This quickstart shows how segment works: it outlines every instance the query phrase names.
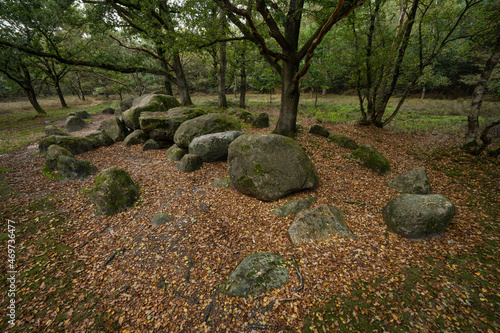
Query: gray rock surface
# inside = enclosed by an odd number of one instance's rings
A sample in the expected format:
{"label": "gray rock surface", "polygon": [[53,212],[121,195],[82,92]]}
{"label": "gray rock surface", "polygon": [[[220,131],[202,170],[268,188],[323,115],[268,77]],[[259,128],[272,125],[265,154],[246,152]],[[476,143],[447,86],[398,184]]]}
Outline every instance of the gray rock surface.
{"label": "gray rock surface", "polygon": [[120,142],[124,140],[126,135],[126,131],[125,127],[118,117],[115,116],[105,120],[101,122],[99,129],[104,132],[105,132],[116,142]]}
{"label": "gray rock surface", "polygon": [[292,139],[281,135],[269,134],[267,135],[245,135],[239,137],[230,144],[228,152],[228,168],[231,182],[238,191],[265,201],[273,201],[292,193],[302,190],[314,188],[318,183],[318,176],[314,166],[304,150]]}
{"label": "gray rock surface", "polygon": [[331,134],[327,137],[327,141],[332,142],[338,146],[352,150],[355,150],[359,148],[359,145],[352,139],[344,135],[338,134]]}
{"label": "gray rock surface", "polygon": [[309,133],[325,137],[326,138],[330,135],[329,131],[321,125],[315,124],[310,128]]}
{"label": "gray rock surface", "polygon": [[182,123],[174,135],[174,141],[180,148],[188,148],[189,145],[194,138],[207,134],[230,131],[234,130],[237,131],[241,130],[241,124],[237,119],[221,114],[212,113],[192,119],[188,120]]}
{"label": "gray rock surface", "polygon": [[80,118],[81,119],[91,119],[91,118],[90,114],[86,111],[85,110],[75,111],[75,116]]}
{"label": "gray rock surface", "polygon": [[130,146],[140,144],[144,144],[148,139],[147,135],[141,130],[136,130],[134,131],[128,135],[123,142],[123,146]]}
{"label": "gray rock surface", "polygon": [[115,143],[113,139],[105,132],[101,131],[95,131],[85,136],[93,143],[93,145],[94,149],[105,146],[109,146]]}
{"label": "gray rock surface", "polygon": [[426,171],[425,167],[420,167],[412,170],[404,174],[397,176],[386,185],[405,194],[432,194],[432,189]]}
{"label": "gray rock surface", "polygon": [[46,153],[48,148],[52,145],[55,144],[67,149],[69,151],[74,155],[76,155],[93,150],[93,143],[87,138],[82,137],[66,136],[49,136],[42,139],[39,144],[39,149],[41,153]]}
{"label": "gray rock surface", "polygon": [[281,256],[266,252],[258,252],[248,256],[240,263],[229,277],[224,286],[222,291],[231,296],[245,297],[249,295],[255,295],[284,286],[288,281],[288,271],[286,263]]}
{"label": "gray rock surface", "polygon": [[302,199],[296,199],[290,200],[283,205],[272,209],[271,213],[279,217],[284,217],[296,214],[305,209],[308,209],[311,205],[317,201],[317,197],[309,197]]}
{"label": "gray rock surface", "polygon": [[181,124],[186,121],[206,114],[205,110],[199,108],[177,107],[164,112],[142,112],[139,118],[140,128],[153,139],[164,141],[173,141],[175,133]]}
{"label": "gray rock surface", "polygon": [[84,178],[97,171],[96,167],[87,161],[79,160],[73,157],[63,155],[59,155],[57,162],[57,169],[64,178],[73,180],[78,179]]}
{"label": "gray rock surface", "polygon": [[213,133],[200,136],[193,139],[189,145],[189,153],[197,155],[201,157],[204,162],[213,162],[227,159],[229,145],[237,138],[242,135],[245,135],[245,133],[240,131],[226,131],[228,132]]}
{"label": "gray rock surface", "polygon": [[187,152],[183,149],[174,144],[166,151],[165,155],[168,157],[169,161],[180,161],[182,158],[186,153]]}
{"label": "gray rock surface", "polygon": [[87,126],[84,120],[76,116],[70,116],[66,119],[65,124],[65,128],[67,132],[74,132],[79,131],[83,129]]}
{"label": "gray rock surface", "polygon": [[134,204],[139,195],[139,186],[133,182],[129,174],[120,168],[113,167],[101,171],[95,180],[92,195],[98,213],[109,215],[114,215],[114,214],[125,210]]}
{"label": "gray rock surface", "polygon": [[142,112],[156,112],[160,111],[165,112],[172,108],[180,106],[180,104],[173,96],[156,94],[147,94],[133,100],[132,107],[127,110],[123,112],[122,117],[125,126],[131,129],[135,130],[140,128],[140,123],[139,119]]}
{"label": "gray rock surface", "polygon": [[299,245],[306,242],[313,242],[326,240],[331,238],[335,235],[339,235],[343,237],[353,238],[354,236],[350,229],[346,225],[343,212],[335,206],[327,205],[320,205],[312,209],[300,212],[296,217],[289,229],[288,233],[294,245]]}
{"label": "gray rock surface", "polygon": [[180,171],[188,173],[189,172],[193,172],[201,168],[203,163],[201,158],[197,155],[191,154],[185,154],[180,160],[177,164],[176,167]]}
{"label": "gray rock surface", "polygon": [[46,160],[46,161],[45,165],[47,169],[52,170],[56,170],[57,168],[57,163],[59,156],[63,156],[74,157],[72,153],[66,149],[58,145],[54,144],[50,146],[49,147],[47,151]]}
{"label": "gray rock surface", "polygon": [[47,137],[48,136],[57,135],[60,136],[70,136],[70,134],[63,130],[53,125],[50,125],[45,127],[44,131]]}
{"label": "gray rock surface", "polygon": [[229,188],[230,186],[230,178],[228,177],[224,177],[216,179],[212,182],[211,186],[215,188]]}
{"label": "gray rock surface", "polygon": [[102,110],[101,113],[104,114],[114,114],[115,112],[116,111],[112,108],[106,108]]}
{"label": "gray rock surface", "polygon": [[127,110],[132,107],[132,105],[133,101],[138,97],[136,96],[130,96],[124,99],[120,102],[120,109],[122,112]]}
{"label": "gray rock surface", "polygon": [[150,140],[147,140],[143,147],[143,151],[155,150],[159,150],[162,148],[160,144],[154,140],[152,139],[148,139]]}
{"label": "gray rock surface", "polygon": [[413,194],[404,194],[390,201],[383,209],[383,217],[389,231],[396,233],[406,238],[415,239],[423,239],[441,236],[445,231],[455,214],[456,208],[445,196],[438,194],[429,194],[425,195]]}
{"label": "gray rock surface", "polygon": [[261,112],[263,113],[259,113],[256,118],[252,121],[252,126],[256,128],[265,128],[269,127],[269,114],[265,112]]}
{"label": "gray rock surface", "polygon": [[376,150],[373,146],[368,144],[361,146],[352,152],[349,156],[351,159],[357,162],[361,165],[377,173],[381,174],[385,174],[390,171],[390,167],[389,163],[385,157]]}

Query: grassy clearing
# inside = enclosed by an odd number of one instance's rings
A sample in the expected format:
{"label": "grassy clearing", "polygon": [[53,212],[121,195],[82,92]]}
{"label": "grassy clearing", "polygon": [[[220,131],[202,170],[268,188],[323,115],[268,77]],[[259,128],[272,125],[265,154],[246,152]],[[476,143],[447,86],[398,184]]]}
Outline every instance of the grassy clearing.
{"label": "grassy clearing", "polygon": [[473,157],[464,153],[457,148],[445,148],[427,152],[420,151],[411,153],[424,160],[430,162],[433,168],[443,171],[459,185],[467,187],[473,186],[481,190],[468,198],[469,209],[485,212],[479,217],[485,229],[485,241],[476,248],[476,252],[472,254],[448,256],[445,261],[437,261],[429,258],[426,263],[408,268],[391,277],[379,277],[373,281],[361,281],[353,285],[351,293],[329,301],[322,307],[313,310],[312,315],[305,321],[303,332],[351,331],[356,332],[412,332],[416,331],[445,332],[457,331],[470,332],[497,332],[500,326],[498,314],[500,307],[500,295],[498,291],[498,276],[500,276],[500,259],[498,255],[498,222],[500,218],[499,189],[495,186],[500,179],[500,170],[494,167],[495,161],[486,157]]}
{"label": "grassy clearing", "polygon": [[43,128],[49,124],[56,122],[63,121],[69,113],[84,109],[91,114],[97,114],[107,107],[117,107],[119,102],[115,100],[101,100],[90,98],[85,101],[81,101],[75,98],[68,98],[67,103],[71,106],[67,108],[61,108],[58,99],[54,98],[40,99],[40,104],[47,112],[47,116],[37,115],[28,102],[23,100],[18,101],[0,102],[0,154],[17,149],[21,147],[36,141],[44,135]]}

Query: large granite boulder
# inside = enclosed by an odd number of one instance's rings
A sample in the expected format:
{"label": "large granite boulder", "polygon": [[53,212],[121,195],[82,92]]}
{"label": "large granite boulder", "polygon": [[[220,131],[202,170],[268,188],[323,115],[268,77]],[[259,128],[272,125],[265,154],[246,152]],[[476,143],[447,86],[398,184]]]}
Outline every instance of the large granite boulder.
{"label": "large granite boulder", "polygon": [[241,124],[237,119],[221,114],[212,113],[192,119],[188,120],[182,123],[174,135],[174,141],[180,148],[188,148],[189,145],[194,138],[207,134],[230,131],[233,130],[237,131],[241,130]]}
{"label": "large granite boulder", "polygon": [[93,150],[93,143],[87,138],[83,137],[65,136],[61,136],[55,135],[42,138],[39,144],[39,148],[40,152],[45,153],[50,146],[54,144],[58,145],[68,150],[74,155],[76,155]]}
{"label": "large granite boulder", "polygon": [[47,151],[45,165],[47,169],[52,170],[58,169],[57,168],[57,164],[59,156],[63,156],[74,157],[72,153],[65,148],[62,147],[56,144],[50,145]]}
{"label": "large granite boulder", "polygon": [[308,208],[317,201],[317,197],[309,197],[302,199],[296,199],[290,200],[283,205],[272,209],[271,213],[279,217],[284,217],[295,214],[299,213],[299,212]]}
{"label": "large granite boulder", "polygon": [[256,128],[265,128],[269,127],[269,114],[265,112],[261,112],[263,113],[259,113],[256,118],[252,121],[252,126]]}
{"label": "large granite boulder", "polygon": [[180,160],[176,166],[177,169],[183,172],[193,172],[201,168],[203,163],[202,159],[198,155],[190,154],[185,154]]}
{"label": "large granite boulder", "polygon": [[86,111],[85,110],[75,111],[75,116],[80,118],[81,119],[91,119],[91,118],[90,114]]}
{"label": "large granite boulder", "polygon": [[223,132],[203,135],[198,137],[194,138],[189,145],[189,153],[199,155],[204,162],[211,162],[223,160],[227,158],[229,145],[238,137],[245,134],[244,132],[240,131],[226,131],[228,132]]}
{"label": "large granite boulder", "polygon": [[432,192],[431,186],[424,167],[419,167],[421,168],[416,168],[404,174],[397,176],[386,185],[405,194],[431,194]]}
{"label": "large granite boulder", "polygon": [[322,126],[317,124],[315,124],[310,128],[309,133],[327,138],[330,134],[328,130]]}
{"label": "large granite boulder", "polygon": [[403,194],[389,202],[383,209],[383,218],[387,226],[388,230],[410,239],[423,239],[441,236],[454,216],[456,211],[455,207],[444,195],[434,194],[421,195],[417,194]]}
{"label": "large granite boulder", "polygon": [[63,130],[53,125],[50,125],[45,127],[44,131],[47,137],[48,136],[57,135],[60,136],[70,136],[70,134]]}
{"label": "large granite boulder", "polygon": [[300,212],[296,217],[289,229],[288,233],[294,245],[299,245],[306,242],[321,241],[329,239],[336,235],[349,238],[353,238],[354,236],[350,229],[346,225],[343,212],[335,206],[327,205],[321,205],[312,209]]}
{"label": "large granite boulder", "polygon": [[255,295],[284,286],[288,281],[288,271],[286,262],[281,256],[265,252],[258,252],[248,256],[240,263],[229,277],[222,289],[225,293],[231,296],[245,297],[249,295]]}
{"label": "large granite boulder", "polygon": [[134,101],[137,97],[138,96],[130,96],[124,99],[120,102],[120,111],[125,111],[132,107],[133,100]]}
{"label": "large granite boulder", "polygon": [[64,178],[73,180],[78,179],[84,178],[97,171],[97,168],[89,162],[80,160],[70,156],[60,155],[57,160],[57,169]]}
{"label": "large granite boulder", "polygon": [[94,149],[105,146],[109,146],[115,143],[113,139],[105,132],[101,131],[95,131],[85,136],[92,142]]}
{"label": "large granite boulder", "polygon": [[140,128],[140,123],[139,119],[142,112],[150,112],[167,111],[172,108],[180,106],[180,104],[173,96],[156,94],[147,94],[135,99],[134,100],[131,108],[123,112],[122,117],[124,124],[129,128],[135,130]]}
{"label": "large granite boulder", "polygon": [[390,171],[390,167],[389,163],[386,158],[375,149],[372,145],[368,144],[361,146],[352,152],[349,156],[351,159],[357,162],[361,165],[377,173],[381,174],[385,174]]}
{"label": "large granite boulder", "polygon": [[108,108],[110,107],[104,109],[100,112],[103,114],[113,115],[115,113],[115,109],[111,108]]}
{"label": "large granite boulder", "polygon": [[95,180],[92,192],[92,196],[98,212],[99,213],[107,215],[114,215],[114,214],[125,210],[134,204],[139,194],[139,186],[133,182],[129,174],[125,171],[117,167],[113,167],[101,171]]}
{"label": "large granite boulder", "polygon": [[155,150],[159,150],[162,148],[160,144],[156,141],[152,139],[148,139],[150,140],[147,140],[143,147],[143,151]]}
{"label": "large granite boulder", "polygon": [[165,155],[168,157],[169,161],[180,161],[182,158],[186,153],[187,152],[183,149],[174,144],[166,151]]}
{"label": "large granite boulder", "polygon": [[344,148],[346,148],[351,150],[355,150],[359,148],[359,145],[352,139],[344,135],[338,134],[331,134],[327,137],[327,141],[332,142],[338,146]]}
{"label": "large granite boulder", "polygon": [[267,201],[273,201],[292,193],[302,190],[314,188],[318,183],[318,176],[314,166],[304,150],[292,139],[284,136],[273,134],[265,135],[243,135],[234,140],[230,145],[228,151],[228,169],[232,184],[242,193]]}
{"label": "large granite boulder", "polygon": [[173,141],[175,133],[181,124],[186,121],[206,114],[207,112],[202,109],[198,108],[177,107],[164,112],[143,112],[139,118],[140,127],[150,138],[161,141]]}
{"label": "large granite boulder", "polygon": [[127,132],[122,122],[116,116],[107,119],[101,122],[99,129],[104,132],[108,134],[115,142],[119,142],[124,140]]}
{"label": "large granite boulder", "polygon": [[65,124],[65,128],[67,132],[74,132],[79,131],[85,128],[86,126],[86,122],[82,119],[80,117],[74,116],[70,116],[66,119]]}
{"label": "large granite boulder", "polygon": [[135,130],[125,138],[122,145],[125,146],[130,146],[140,144],[145,144],[148,139],[147,135],[141,130]]}

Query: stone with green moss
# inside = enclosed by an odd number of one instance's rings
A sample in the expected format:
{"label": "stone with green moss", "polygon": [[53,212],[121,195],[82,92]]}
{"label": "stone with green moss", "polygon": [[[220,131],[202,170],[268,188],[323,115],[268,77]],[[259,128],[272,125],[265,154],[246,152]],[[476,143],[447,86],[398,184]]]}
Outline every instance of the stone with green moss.
{"label": "stone with green moss", "polygon": [[318,176],[314,166],[304,150],[292,139],[284,136],[273,134],[265,135],[245,135],[239,137],[230,144],[228,151],[228,168],[231,182],[238,191],[265,201],[273,201],[292,193],[303,190],[314,188],[318,183]]}
{"label": "stone with green moss", "polygon": [[135,130],[130,134],[126,137],[122,144],[124,146],[129,146],[141,144],[145,144],[148,139],[147,135],[141,130]]}
{"label": "stone with green moss", "polygon": [[287,265],[284,259],[278,255],[266,252],[259,252],[247,256],[236,268],[223,286],[222,291],[231,296],[245,297],[249,295],[255,295],[284,286],[288,281],[289,275]]}
{"label": "stone with green moss", "polygon": [[352,139],[344,135],[338,134],[333,134],[335,133],[331,134],[327,137],[327,141],[332,142],[338,146],[344,148],[351,149],[349,150],[354,150],[359,148],[359,145]]}
{"label": "stone with green moss", "polygon": [[238,137],[246,134],[241,131],[226,131],[228,132],[223,132],[208,134],[197,137],[193,139],[189,145],[189,153],[199,155],[204,162],[212,162],[219,161],[227,159],[228,150],[229,144],[233,141]]}
{"label": "stone with green moss", "polygon": [[211,113],[206,115],[205,115],[186,121],[180,125],[174,136],[174,141],[180,148],[188,148],[189,145],[194,138],[207,134],[230,131],[241,131],[241,125],[239,121],[232,117],[222,114]]}
{"label": "stone with green moss", "polygon": [[109,146],[115,143],[115,142],[106,132],[100,131],[95,131],[85,136],[92,142],[94,149],[101,147],[108,146]]}
{"label": "stone with green moss", "polygon": [[98,213],[108,215],[112,215],[125,210],[132,206],[139,196],[139,186],[135,184],[128,173],[122,169],[116,167],[112,167],[101,171],[95,180],[92,192],[92,196]]}
{"label": "stone with green moss", "polygon": [[296,199],[290,200],[281,206],[273,208],[271,211],[271,213],[279,217],[284,217],[296,214],[303,210],[308,208],[317,201],[317,197],[309,197],[302,199]]}
{"label": "stone with green moss", "polygon": [[424,239],[437,237],[443,235],[445,231],[455,214],[456,208],[445,196],[438,194],[429,194],[425,195],[413,194],[403,194],[390,201],[383,209],[383,219],[387,226],[388,230],[410,239]]}
{"label": "stone with green moss", "polygon": [[180,161],[182,157],[186,154],[186,151],[183,149],[174,144],[166,151],[165,155],[168,157],[169,161]]}
{"label": "stone with green moss", "polygon": [[361,165],[377,173],[382,174],[387,174],[390,170],[390,166],[388,160],[381,154],[372,146],[368,144],[361,146],[352,152],[348,157],[357,162]]}
{"label": "stone with green moss", "polygon": [[398,176],[386,184],[389,187],[399,191],[404,194],[431,194],[432,190],[430,182],[427,176],[426,170],[423,166],[419,168],[416,168],[404,174]]}
{"label": "stone with green moss", "polygon": [[131,108],[122,113],[122,118],[124,123],[129,129],[135,130],[140,128],[140,123],[139,119],[142,112],[156,112],[160,111],[165,112],[172,108],[180,106],[180,104],[173,96],[157,94],[147,94],[135,99],[134,100]]}
{"label": "stone with green moss", "polygon": [[79,131],[83,129],[87,126],[84,120],[76,116],[70,116],[66,119],[65,124],[65,128],[67,132],[74,132]]}
{"label": "stone with green moss", "polygon": [[93,150],[93,143],[87,138],[82,137],[66,136],[60,136],[56,135],[54,136],[49,136],[42,139],[39,144],[39,148],[40,152],[45,153],[50,146],[54,144],[58,145],[68,150],[74,155],[76,155]]}
{"label": "stone with green moss", "polygon": [[259,113],[256,118],[252,121],[252,126],[256,128],[265,128],[269,127],[269,114],[265,112],[261,112],[263,113]]}
{"label": "stone with green moss", "polygon": [[70,136],[70,134],[63,130],[53,125],[49,125],[44,128],[44,133],[45,131],[46,136],[51,136],[55,135],[62,136]]}
{"label": "stone with green moss", "polygon": [[127,132],[125,127],[121,120],[118,117],[114,116],[115,117],[108,118],[101,122],[99,129],[104,132],[108,134],[115,142],[120,142],[124,140]]}
{"label": "stone with green moss", "polygon": [[203,162],[199,155],[192,154],[185,154],[180,160],[175,167],[179,170],[186,173],[193,172],[201,168],[203,164]]}
{"label": "stone with green moss", "polygon": [[47,151],[46,160],[45,165],[48,170],[56,170],[57,168],[57,163],[59,156],[63,156],[74,157],[72,153],[65,148],[62,147],[58,145],[54,144],[49,147]]}
{"label": "stone with green moss", "polygon": [[80,160],[70,156],[60,155],[57,160],[57,169],[64,178],[72,180],[85,178],[86,177],[97,171],[97,168],[89,162]]}
{"label": "stone with green moss", "polygon": [[315,124],[310,128],[309,133],[327,138],[330,134],[328,130],[322,126],[317,124]]}
{"label": "stone with green moss", "polygon": [[162,148],[160,144],[156,141],[156,140],[151,139],[147,140],[143,147],[143,151],[155,150],[159,150]]}

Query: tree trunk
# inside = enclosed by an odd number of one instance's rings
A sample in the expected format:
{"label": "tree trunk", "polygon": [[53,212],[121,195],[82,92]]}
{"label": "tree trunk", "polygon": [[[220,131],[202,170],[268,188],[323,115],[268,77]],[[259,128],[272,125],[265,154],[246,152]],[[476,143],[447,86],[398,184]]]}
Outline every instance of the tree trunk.
{"label": "tree trunk", "polygon": [[23,74],[24,78],[24,84],[22,87],[26,94],[30,102],[38,114],[46,115],[47,114],[39,104],[37,100],[36,93],[34,88],[32,84],[32,81],[31,76],[26,66],[22,65],[21,67]]}
{"label": "tree trunk", "polygon": [[427,86],[423,85],[420,99],[423,100],[424,100],[426,92],[426,87]]}
{"label": "tree trunk", "polygon": [[[219,108],[226,108],[228,107],[226,95],[226,77],[227,67],[226,46],[226,42],[219,42],[219,65],[218,86],[218,90]],[[225,17],[224,10],[220,8],[219,16],[220,24],[220,30],[221,36],[224,36]]]}
{"label": "tree trunk", "polygon": [[102,81],[103,87],[103,91],[105,99],[108,99],[109,98],[107,86],[106,80],[103,77]]}
{"label": "tree trunk", "polygon": [[61,103],[61,105],[63,108],[67,108],[68,106],[64,98],[60,85],[59,80],[56,79],[54,82],[54,85],[56,89],[57,93]]}
{"label": "tree trunk", "polygon": [[247,87],[246,78],[246,70],[244,60],[243,58],[242,69],[241,67],[240,78],[240,90],[239,107],[245,109],[246,107],[246,91]]}
{"label": "tree trunk", "polygon": [[281,106],[278,121],[274,130],[273,133],[288,136],[293,136],[296,132],[296,125],[298,106],[300,95],[298,84],[295,79],[297,75],[299,67],[299,62],[289,58],[287,62],[283,62],[282,77]]}
{"label": "tree trunk", "polygon": [[177,55],[173,57],[173,68],[176,75],[177,84],[180,96],[182,106],[192,105],[193,104],[190,96],[187,83],[181,62],[180,57]]}
{"label": "tree trunk", "polygon": [[166,94],[169,95],[173,96],[173,92],[171,83],[169,79],[165,77],[164,79],[164,83]]}
{"label": "tree trunk", "polygon": [[479,114],[484,97],[484,93],[489,79],[500,58],[500,37],[498,37],[493,51],[487,62],[473,93],[473,97],[470,112],[468,116],[468,125],[463,148],[467,151],[473,150],[477,145],[477,137],[479,129]]}
{"label": "tree trunk", "polygon": [[76,73],[77,82],[79,91],[80,91],[81,96],[81,100],[85,101],[85,94],[83,88],[82,90],[81,82],[79,76],[79,75],[80,74]]}

